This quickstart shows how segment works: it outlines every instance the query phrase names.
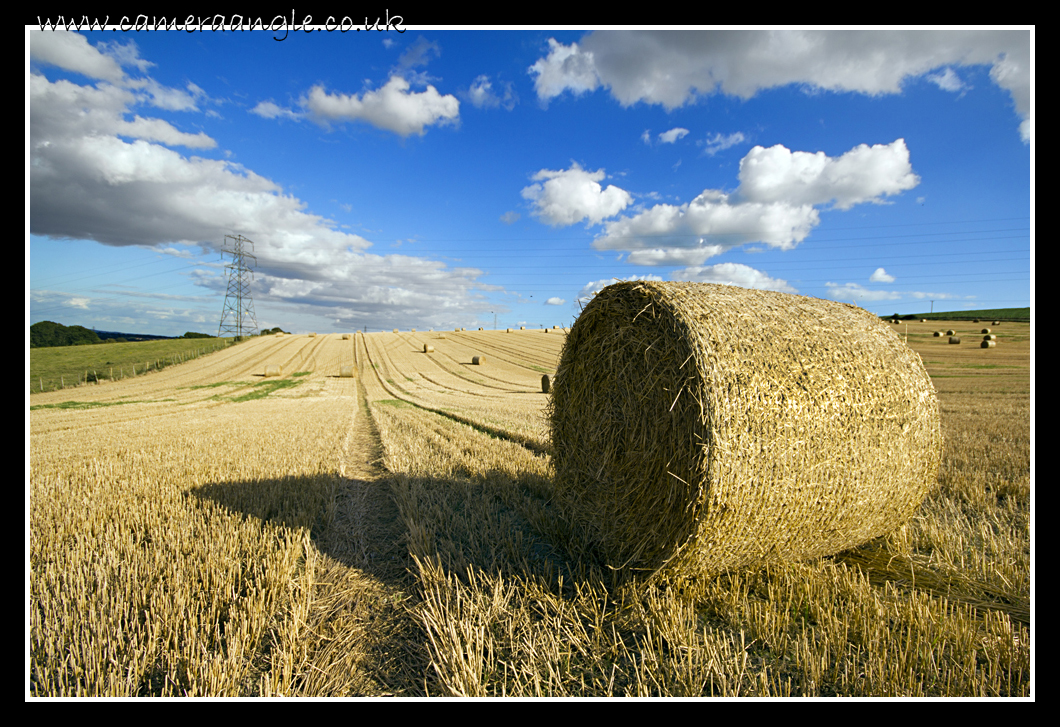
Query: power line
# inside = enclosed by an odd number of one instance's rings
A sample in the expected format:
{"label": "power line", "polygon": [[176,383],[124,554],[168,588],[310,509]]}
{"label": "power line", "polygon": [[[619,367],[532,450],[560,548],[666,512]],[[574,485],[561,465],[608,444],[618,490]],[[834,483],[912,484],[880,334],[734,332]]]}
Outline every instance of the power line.
{"label": "power line", "polygon": [[253,276],[250,265],[256,264],[256,257],[244,250],[244,242],[254,246],[253,242],[241,235],[226,235],[222,256],[226,253],[232,256],[233,262],[225,266],[229,273],[229,280],[218,335],[219,339],[225,333],[233,333],[238,340],[242,338],[245,330],[256,334],[258,330],[250,287],[250,282]]}

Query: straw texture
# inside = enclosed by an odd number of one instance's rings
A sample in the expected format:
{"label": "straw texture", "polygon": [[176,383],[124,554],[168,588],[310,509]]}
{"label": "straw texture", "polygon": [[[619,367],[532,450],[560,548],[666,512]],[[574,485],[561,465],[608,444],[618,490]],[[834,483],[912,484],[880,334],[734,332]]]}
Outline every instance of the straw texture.
{"label": "straw texture", "polygon": [[264,376],[269,377],[282,375],[282,366],[278,365],[267,365],[264,372]]}
{"label": "straw texture", "polygon": [[602,563],[628,574],[661,570],[710,576],[730,568],[814,557],[839,552],[886,533],[905,522],[936,482],[942,444],[936,393],[919,357],[882,321],[862,309],[836,302],[719,285],[633,281],[608,286],[591,300],[568,333],[548,402],[558,507],[576,531],[585,531]]}

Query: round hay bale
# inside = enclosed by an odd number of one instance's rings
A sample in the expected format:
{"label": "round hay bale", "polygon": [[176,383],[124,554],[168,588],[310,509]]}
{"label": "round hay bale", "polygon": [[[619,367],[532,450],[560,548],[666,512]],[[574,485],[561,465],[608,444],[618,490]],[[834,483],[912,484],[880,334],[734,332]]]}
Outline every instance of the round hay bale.
{"label": "round hay bale", "polygon": [[541,388],[543,393],[549,393],[551,387],[550,382],[549,376],[547,374],[543,374],[541,378]]}
{"label": "round hay bale", "polygon": [[927,321],[927,319],[920,319],[921,324],[922,323],[926,323]]}
{"label": "round hay bale", "polygon": [[461,326],[460,331],[466,331],[466,327],[462,327]]}
{"label": "round hay bale", "polygon": [[981,331],[982,334],[987,334],[991,333],[991,329],[989,328],[983,328]]}
{"label": "round hay bale", "polygon": [[445,333],[440,333],[438,337],[437,338],[441,339],[445,339],[446,337]]}
{"label": "round hay bale", "polygon": [[413,332],[413,333],[417,331],[417,329],[412,327],[411,332]]}
{"label": "round hay bale", "polygon": [[428,353],[432,353],[434,352],[434,348],[433,346],[428,344],[424,344],[423,349],[424,354]]}
{"label": "round hay bale", "polygon": [[933,333],[933,337],[940,337],[943,335],[941,331],[934,331]]}
{"label": "round hay bale", "polygon": [[264,372],[264,376],[269,377],[278,376],[282,376],[282,366],[278,365],[266,365]]}
{"label": "round hay bale", "polygon": [[995,334],[988,334],[983,337],[984,342],[985,341],[993,341],[997,338]]}
{"label": "round hay bale", "polygon": [[392,332],[396,334],[399,333],[399,329],[395,328],[392,330],[394,331]]}
{"label": "round hay bale", "polygon": [[345,366],[340,366],[340,377],[345,378],[355,378],[354,367],[355,366],[349,365]]}
{"label": "round hay bale", "polygon": [[520,326],[520,330],[525,330],[525,326]]}
{"label": "round hay bale", "polygon": [[484,329],[481,327],[478,328],[479,331],[483,331]]}
{"label": "round hay bale", "polygon": [[979,319],[973,319],[973,323],[979,323]]}
{"label": "round hay bale", "polygon": [[603,563],[625,575],[657,571],[709,576],[733,568],[821,556],[842,551],[889,532],[905,521],[936,484],[942,445],[936,393],[920,359],[882,320],[858,307],[831,301],[723,285],[667,282],[629,281],[608,286],[591,300],[567,334],[548,404],[557,513]]}
{"label": "round hay bale", "polygon": [[992,340],[985,340],[980,343],[981,348],[991,348],[996,347],[996,341]]}
{"label": "round hay bale", "polygon": [[945,333],[946,336],[951,336],[955,335],[955,331],[952,329],[948,329]]}
{"label": "round hay bale", "polygon": [[472,365],[484,365],[485,361],[485,357],[481,356],[474,356],[472,359]]}
{"label": "round hay bale", "polygon": [[310,337],[316,337],[317,334],[315,332],[311,332],[307,334]]}
{"label": "round hay bale", "polygon": [[343,335],[342,333],[342,339],[345,340],[350,340],[351,336],[352,335],[348,333],[344,333]]}
{"label": "round hay bale", "polygon": [[511,328],[507,328],[506,331],[510,333],[512,330]]}
{"label": "round hay bale", "polygon": [[1000,324],[1000,321],[994,320],[996,321],[993,321],[992,325],[996,326]]}
{"label": "round hay bale", "polygon": [[953,335],[955,336],[950,336],[948,342],[950,344],[960,344],[961,340],[960,337]]}

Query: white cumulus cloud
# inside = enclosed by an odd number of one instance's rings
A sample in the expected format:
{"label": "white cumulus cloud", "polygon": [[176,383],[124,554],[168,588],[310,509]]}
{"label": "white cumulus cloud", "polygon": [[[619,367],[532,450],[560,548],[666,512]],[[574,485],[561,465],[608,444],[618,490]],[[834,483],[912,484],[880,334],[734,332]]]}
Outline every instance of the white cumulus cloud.
{"label": "white cumulus cloud", "polygon": [[818,207],[830,204],[841,211],[863,202],[882,203],[885,198],[916,186],[920,179],[912,170],[904,140],[899,139],[889,145],[861,145],[834,159],[823,153],[793,152],[779,144],[768,149],[757,145],[740,161],[739,186],[732,194],[708,188],[690,202],[679,205],[658,203],[633,215],[606,222],[603,233],[593,241],[594,248],[630,251],[629,262],[639,264],[671,264],[702,265],[705,260],[739,245],[758,241],[787,251],[803,241],[820,221]]}
{"label": "white cumulus cloud", "polygon": [[875,282],[885,282],[889,283],[895,280],[894,276],[887,274],[884,268],[880,267],[875,270],[870,277],[870,281]]}
{"label": "white cumulus cloud", "polygon": [[540,170],[532,178],[537,183],[524,188],[521,193],[524,198],[533,202],[535,215],[553,227],[572,225],[586,219],[591,225],[618,214],[632,202],[632,196],[624,190],[611,184],[605,189],[598,183],[606,177],[603,169],[592,172],[584,170],[574,161],[568,170]]}
{"label": "white cumulus cloud", "polygon": [[594,65],[592,54],[582,52],[576,43],[566,46],[550,38],[548,42],[550,50],[547,56],[539,60],[529,68],[529,72],[535,76],[535,89],[540,100],[546,101],[568,90],[577,95],[593,90],[600,84]]}
{"label": "white cumulus cloud", "polygon": [[736,263],[723,263],[710,266],[694,266],[674,271],[671,276],[672,280],[732,285],[740,287],[790,293],[798,293],[797,289],[788,284],[785,280],[771,277],[765,273],[745,265]]}
{"label": "white cumulus cloud", "polygon": [[381,89],[363,92],[360,96],[353,94],[330,93],[320,85],[312,86],[303,104],[318,120],[323,122],[360,120],[403,137],[414,135],[424,135],[427,126],[455,123],[459,117],[459,100],[454,96],[440,94],[434,86],[428,85],[425,91],[417,93],[411,91],[409,81],[399,76],[392,76]]}
{"label": "white cumulus cloud", "polygon": [[552,305],[556,306],[565,304],[567,300],[557,297],[550,297],[545,301],[544,305]]}
{"label": "white cumulus cloud", "polygon": [[[642,102],[673,109],[695,101],[699,96],[721,93],[747,99],[764,90],[798,83],[814,89],[855,92],[870,95],[901,93],[903,81],[953,66],[990,65],[993,82],[1010,93],[1018,113],[1030,131],[1030,31],[1026,29],[896,29],[841,29],[723,30],[600,30],[589,33],[578,42],[566,46],[550,38],[548,55],[530,67],[538,96],[543,103],[570,90],[575,96],[604,86],[624,106]],[[944,71],[933,82],[954,83]]]}
{"label": "white cumulus cloud", "polygon": [[662,133],[657,136],[662,143],[673,143],[690,133],[688,129],[677,127]]}
{"label": "white cumulus cloud", "polygon": [[822,153],[793,152],[779,144],[769,148],[756,146],[740,161],[740,196],[751,201],[819,205],[834,202],[836,208],[844,210],[863,202],[880,202],[883,198],[912,188],[919,184],[919,177],[913,173],[904,139],[899,139],[888,145],[859,145],[835,159]]}
{"label": "white cumulus cloud", "polygon": [[719,152],[732,147],[745,141],[745,135],[741,132],[735,132],[725,136],[716,132],[713,138],[709,138],[703,142],[706,154],[713,156]]}

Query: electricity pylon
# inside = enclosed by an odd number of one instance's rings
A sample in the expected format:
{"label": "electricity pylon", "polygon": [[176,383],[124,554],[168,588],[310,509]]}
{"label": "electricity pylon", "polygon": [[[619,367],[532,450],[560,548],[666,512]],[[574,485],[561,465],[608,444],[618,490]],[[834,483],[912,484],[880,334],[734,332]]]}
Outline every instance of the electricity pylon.
{"label": "electricity pylon", "polygon": [[232,256],[232,262],[225,266],[228,271],[228,285],[218,333],[219,338],[225,333],[235,334],[237,340],[258,330],[250,287],[250,282],[253,276],[250,267],[256,264],[256,257],[252,254],[244,251],[244,243],[248,243],[253,247],[254,243],[241,235],[226,235],[222,255],[226,253]]}

